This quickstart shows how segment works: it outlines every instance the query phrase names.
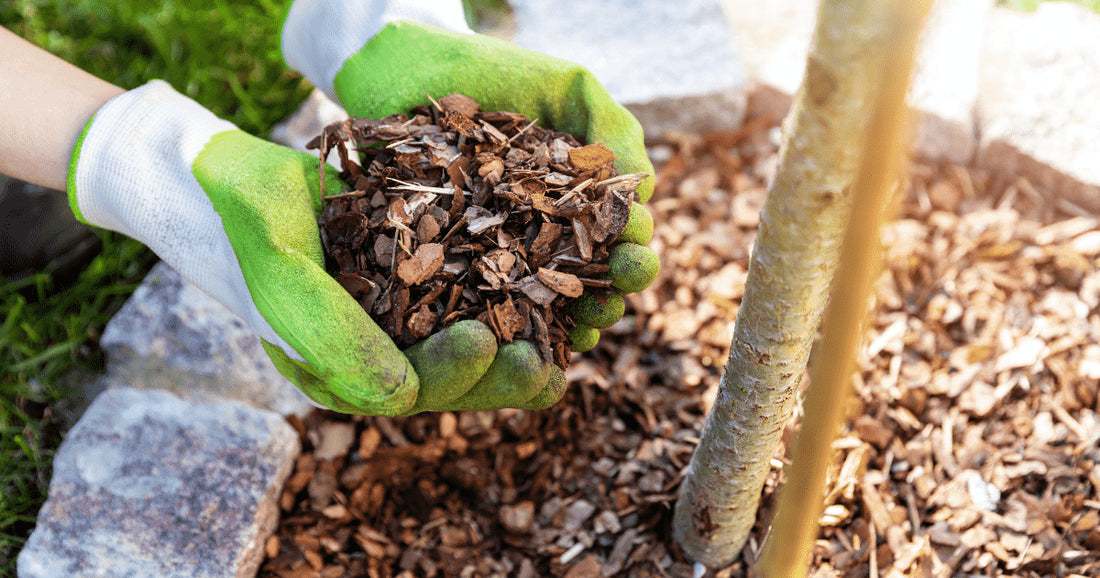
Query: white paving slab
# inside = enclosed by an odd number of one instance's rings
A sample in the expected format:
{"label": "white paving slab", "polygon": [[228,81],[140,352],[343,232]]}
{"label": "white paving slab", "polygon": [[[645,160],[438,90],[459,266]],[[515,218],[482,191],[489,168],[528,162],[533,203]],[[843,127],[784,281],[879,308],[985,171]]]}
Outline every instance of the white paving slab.
{"label": "white paving slab", "polygon": [[914,149],[926,158],[946,160],[961,164],[971,162],[977,149],[978,139],[976,130],[975,109],[978,96],[983,40],[995,0],[937,0],[927,22],[922,38],[909,99],[911,106],[920,112],[915,136]]}
{"label": "white paving slab", "polygon": [[36,528],[16,560],[19,578],[54,578],[62,576],[254,577],[262,560],[264,540],[274,532],[278,518],[277,498],[300,450],[297,434],[279,415],[234,402],[194,403],[164,392],[112,387],[97,398],[67,435],[56,455],[48,499],[39,512]]}
{"label": "white paving slab", "polygon": [[[912,107],[919,112],[914,145],[915,151],[926,158],[965,163],[973,159],[977,146],[974,112],[977,97],[982,38],[994,0],[938,0],[923,33],[909,100]],[[746,70],[754,84],[754,95],[750,98],[749,113],[783,117],[801,83],[815,23],[819,0],[776,0],[772,2],[757,2],[749,0],[722,0]]]}
{"label": "white paving slab", "polygon": [[536,0],[510,0],[515,21],[514,43],[525,47],[586,66],[608,89],[613,97],[633,112],[640,120],[649,138],[671,131],[684,132],[734,128],[740,124],[744,115],[746,79],[731,32],[725,22],[719,0],[606,0],[595,2],[588,0],[562,0],[551,2]]}
{"label": "white paving slab", "polygon": [[768,2],[757,2],[749,0],[721,0],[724,13],[732,32],[745,71],[753,84],[769,86],[788,96],[794,95],[801,84],[816,19],[818,0],[776,0]]}
{"label": "white paving slab", "polygon": [[1100,210],[1100,110],[1097,104],[1100,93],[1100,16],[1078,5],[1065,2],[1043,2],[1034,14],[999,8],[993,12],[985,44],[978,109],[981,139],[978,163],[1002,174],[1026,177],[1041,193],[1066,199],[1084,211],[1094,214]]}

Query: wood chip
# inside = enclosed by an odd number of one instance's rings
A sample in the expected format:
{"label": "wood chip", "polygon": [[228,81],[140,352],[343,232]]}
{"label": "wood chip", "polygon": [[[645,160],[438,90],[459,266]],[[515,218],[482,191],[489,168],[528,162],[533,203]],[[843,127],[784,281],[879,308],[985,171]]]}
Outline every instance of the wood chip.
{"label": "wood chip", "polygon": [[577,276],[569,273],[564,273],[544,268],[539,268],[537,272],[537,276],[540,281],[549,288],[567,297],[578,297],[583,293],[584,287]]}
{"label": "wood chip", "polygon": [[444,258],[444,248],[442,244],[431,243],[418,246],[413,257],[402,262],[398,268],[398,274],[406,285],[417,285],[433,277],[442,267]]}
{"label": "wood chip", "polygon": [[567,154],[569,160],[577,170],[583,173],[597,170],[614,161],[614,153],[604,145],[600,143],[595,143],[583,147],[570,149]]}

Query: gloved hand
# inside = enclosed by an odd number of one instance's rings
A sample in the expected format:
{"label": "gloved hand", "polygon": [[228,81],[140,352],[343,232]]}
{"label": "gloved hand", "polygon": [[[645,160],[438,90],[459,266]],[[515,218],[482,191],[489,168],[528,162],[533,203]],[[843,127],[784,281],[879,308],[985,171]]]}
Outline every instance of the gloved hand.
{"label": "gloved hand", "polygon": [[[433,360],[419,376],[411,362],[326,270],[316,221],[322,207],[317,158],[251,137],[158,80],[109,100],[88,122],[73,152],[68,183],[69,202],[80,220],[129,235],[147,245],[180,274],[242,317],[262,339],[265,348],[281,372],[316,402],[341,412],[389,415],[443,408],[493,372],[493,360],[503,358],[489,329],[478,323],[459,323],[415,346],[413,355]],[[337,192],[339,181],[334,170],[325,178],[331,192]],[[543,390],[547,380],[543,375],[539,391],[532,391],[523,402]],[[522,350],[508,357],[523,362]]]}
{"label": "gloved hand", "polygon": [[[371,3],[354,0],[298,0],[290,8],[283,30],[282,46],[287,62],[345,107],[352,116],[379,118],[430,102],[427,98],[458,92],[476,99],[484,110],[505,110],[521,113],[551,127],[574,134],[589,143],[602,142],[615,152],[619,173],[654,173],[647,156],[639,123],[626,109],[614,102],[604,87],[583,67],[484,36],[472,34],[464,22],[461,3],[438,0],[379,0]],[[653,220],[642,205],[635,203],[619,244],[613,249],[610,264],[616,290],[609,295],[583,294],[574,310],[578,325],[570,334],[575,352],[593,348],[600,337],[596,327],[608,327],[622,317],[625,306],[621,294],[640,291],[654,281],[659,265],[656,255],[643,245],[652,237]],[[652,176],[638,188],[639,201],[644,203],[653,192]],[[521,372],[502,370],[517,377]]]}

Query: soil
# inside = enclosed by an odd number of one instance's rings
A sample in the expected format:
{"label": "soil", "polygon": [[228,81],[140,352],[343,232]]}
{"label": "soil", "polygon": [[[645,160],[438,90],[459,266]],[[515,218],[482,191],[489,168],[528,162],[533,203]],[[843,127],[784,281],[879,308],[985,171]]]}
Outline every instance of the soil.
{"label": "soil", "polygon": [[[658,228],[651,246],[661,257],[662,273],[648,290],[629,297],[626,317],[606,331],[594,351],[573,355],[566,398],[548,410],[424,414],[405,418],[354,417],[319,411],[294,424],[305,448],[280,500],[282,520],[267,546],[262,576],[692,576],[693,567],[670,537],[671,507],[720,380],[767,180],[775,172],[778,129],[768,121],[755,121],[734,132],[692,135],[650,144],[659,179],[650,207]],[[1095,218],[1067,203],[1050,203],[1025,180],[993,177],[973,167],[912,164],[900,218],[886,230],[887,264],[862,352],[851,422],[835,443],[836,457],[811,576],[1084,576],[1100,574],[1100,419],[1096,418],[1100,372],[1100,234]],[[739,560],[729,568],[708,570],[711,576],[743,576],[759,551],[781,476],[785,446],[779,447],[762,496],[758,522]],[[797,427],[799,407],[783,438],[789,442]]]}

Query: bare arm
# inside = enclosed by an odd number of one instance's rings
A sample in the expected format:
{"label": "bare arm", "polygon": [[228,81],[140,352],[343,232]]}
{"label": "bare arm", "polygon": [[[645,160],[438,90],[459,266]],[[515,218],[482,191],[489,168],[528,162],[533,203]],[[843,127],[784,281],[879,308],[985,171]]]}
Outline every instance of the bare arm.
{"label": "bare arm", "polygon": [[70,153],[83,127],[100,106],[125,90],[98,78],[31,44],[10,31],[0,27],[0,173],[54,189],[65,190]]}

